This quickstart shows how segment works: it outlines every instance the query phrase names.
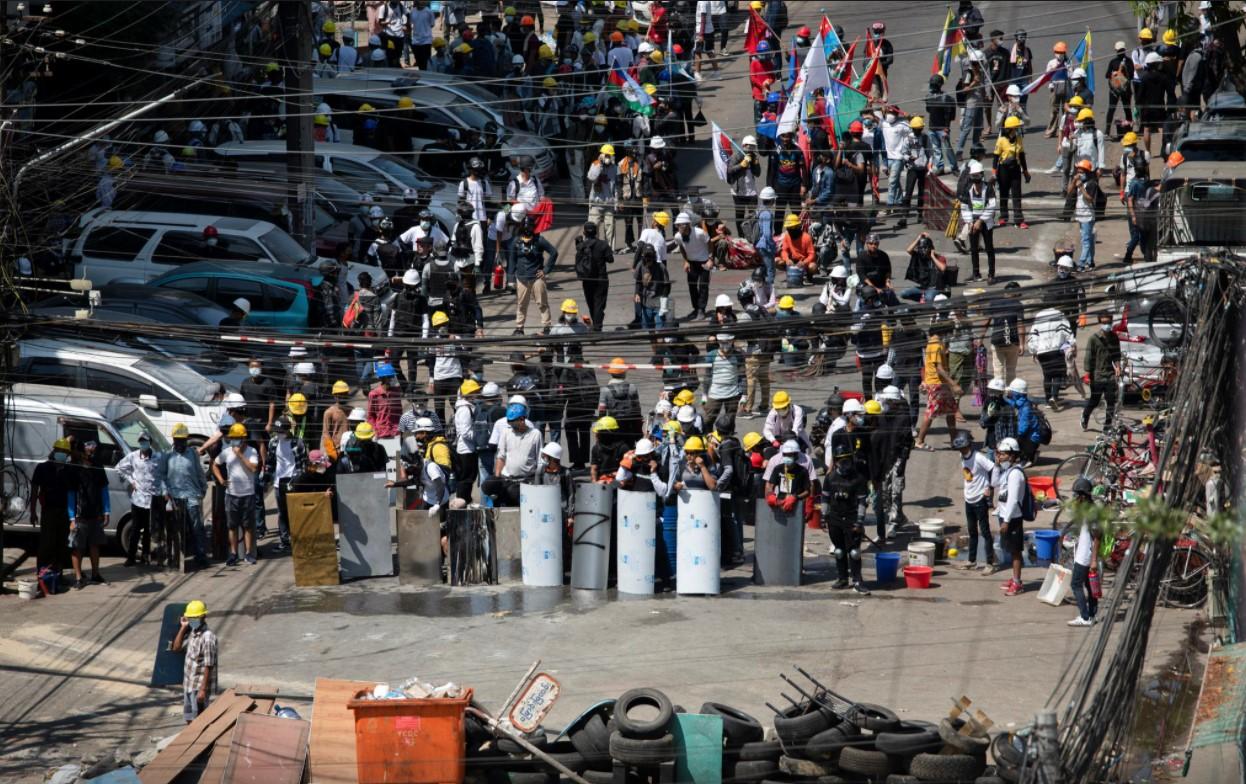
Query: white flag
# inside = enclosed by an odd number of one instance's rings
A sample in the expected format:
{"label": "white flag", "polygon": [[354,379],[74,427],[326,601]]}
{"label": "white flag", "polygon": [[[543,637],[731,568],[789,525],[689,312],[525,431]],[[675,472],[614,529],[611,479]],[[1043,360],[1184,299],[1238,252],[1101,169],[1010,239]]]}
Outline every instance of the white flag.
{"label": "white flag", "polygon": [[822,37],[816,37],[810,47],[789,97],[778,126],[778,133],[794,133],[799,123],[805,119],[805,106],[807,99],[816,89],[823,88],[824,94],[829,93],[831,79],[824,51],[824,43]]}
{"label": "white flag", "polygon": [[714,166],[717,174],[722,181],[727,182],[727,174],[729,161],[733,154],[733,143],[717,124],[712,121],[712,149]]}

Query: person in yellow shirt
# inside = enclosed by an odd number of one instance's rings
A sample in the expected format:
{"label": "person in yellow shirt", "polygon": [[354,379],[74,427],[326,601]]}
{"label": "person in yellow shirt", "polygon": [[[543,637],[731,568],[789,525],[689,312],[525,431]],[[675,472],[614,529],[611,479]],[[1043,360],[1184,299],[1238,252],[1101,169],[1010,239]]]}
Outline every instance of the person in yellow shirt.
{"label": "person in yellow shirt", "polygon": [[956,416],[958,412],[958,399],[962,392],[961,388],[951,376],[948,369],[948,351],[944,338],[950,327],[949,322],[939,322],[932,326],[924,352],[924,361],[922,385],[927,397],[926,412],[918,431],[915,448],[928,450],[925,440],[933,419],[938,416],[946,417],[949,439],[956,435]]}
{"label": "person in yellow shirt", "polygon": [[1009,210],[1009,197],[1011,196],[1013,214],[1017,228],[1028,229],[1028,225],[1024,220],[1021,203],[1021,183],[1022,177],[1028,184],[1031,178],[1029,173],[1022,139],[1020,133],[1022,121],[1019,117],[1011,116],[1005,119],[1002,134],[998,137],[994,150],[994,166],[996,177],[999,202],[999,212],[998,227],[1008,224]]}

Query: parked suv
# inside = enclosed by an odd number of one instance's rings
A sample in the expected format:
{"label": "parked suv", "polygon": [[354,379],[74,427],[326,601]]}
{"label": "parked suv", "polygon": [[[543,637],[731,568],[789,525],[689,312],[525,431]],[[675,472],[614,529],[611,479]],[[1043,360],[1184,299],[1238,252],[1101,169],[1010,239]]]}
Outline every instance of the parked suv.
{"label": "parked suv", "polygon": [[106,533],[124,546],[129,540],[131,517],[126,483],[113,468],[126,454],[137,449],[139,435],[148,434],[156,450],[167,450],[170,446],[161,431],[134,402],[96,390],[72,389],[28,383],[13,385],[12,394],[6,404],[3,424],[6,434],[4,456],[7,508],[3,510],[6,531],[33,532],[39,530],[30,523],[30,479],[36,466],[48,458],[56,439],[73,436],[79,445],[91,440],[97,443],[96,457],[105,466],[109,488],[111,511]]}
{"label": "parked suv", "polygon": [[195,293],[228,308],[237,298],[246,298],[252,307],[246,321],[249,326],[273,328],[283,332],[299,334],[325,326],[323,308],[317,290],[324,277],[312,268],[260,262],[212,261],[184,265],[153,280],[153,286]]}

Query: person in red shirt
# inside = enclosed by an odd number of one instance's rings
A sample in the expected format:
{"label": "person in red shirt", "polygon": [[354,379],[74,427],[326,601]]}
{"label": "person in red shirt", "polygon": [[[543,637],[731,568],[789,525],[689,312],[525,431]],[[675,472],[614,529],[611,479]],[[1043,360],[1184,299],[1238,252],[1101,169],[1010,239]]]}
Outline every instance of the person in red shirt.
{"label": "person in red shirt", "polygon": [[799,269],[803,271],[803,280],[800,285],[811,282],[816,269],[816,262],[814,246],[811,236],[804,229],[798,215],[788,214],[784,221],[784,229],[779,256],[779,266]]}
{"label": "person in red shirt", "polygon": [[756,51],[749,63],[749,76],[754,104],[754,118],[755,122],[759,121],[766,105],[767,96],[771,85],[777,77],[777,72],[769,54],[769,44],[763,41],[757,44]]}
{"label": "person in red shirt", "polygon": [[376,365],[377,386],[368,393],[366,420],[371,425],[377,438],[389,438],[397,435],[399,431],[398,425],[402,412],[402,392],[400,383],[392,364],[379,361]]}

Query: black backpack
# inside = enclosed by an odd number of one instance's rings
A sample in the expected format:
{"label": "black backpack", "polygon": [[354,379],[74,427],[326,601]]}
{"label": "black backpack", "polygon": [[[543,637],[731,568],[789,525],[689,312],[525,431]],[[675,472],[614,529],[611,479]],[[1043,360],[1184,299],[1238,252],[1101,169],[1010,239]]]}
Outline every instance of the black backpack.
{"label": "black backpack", "polygon": [[638,420],[641,415],[639,399],[636,388],[630,383],[625,382],[606,386],[609,391],[606,404],[607,414],[621,423],[626,420]]}
{"label": "black backpack", "polygon": [[750,465],[741,442],[734,436],[729,436],[722,439],[719,448],[719,454],[724,455],[724,459],[729,459],[733,474],[731,492],[746,490],[750,484]]}
{"label": "black backpack", "polygon": [[1039,443],[1043,445],[1050,445],[1053,435],[1053,430],[1051,425],[1044,413],[1036,408],[1033,408],[1032,411],[1037,421],[1036,429],[1039,436]]}

